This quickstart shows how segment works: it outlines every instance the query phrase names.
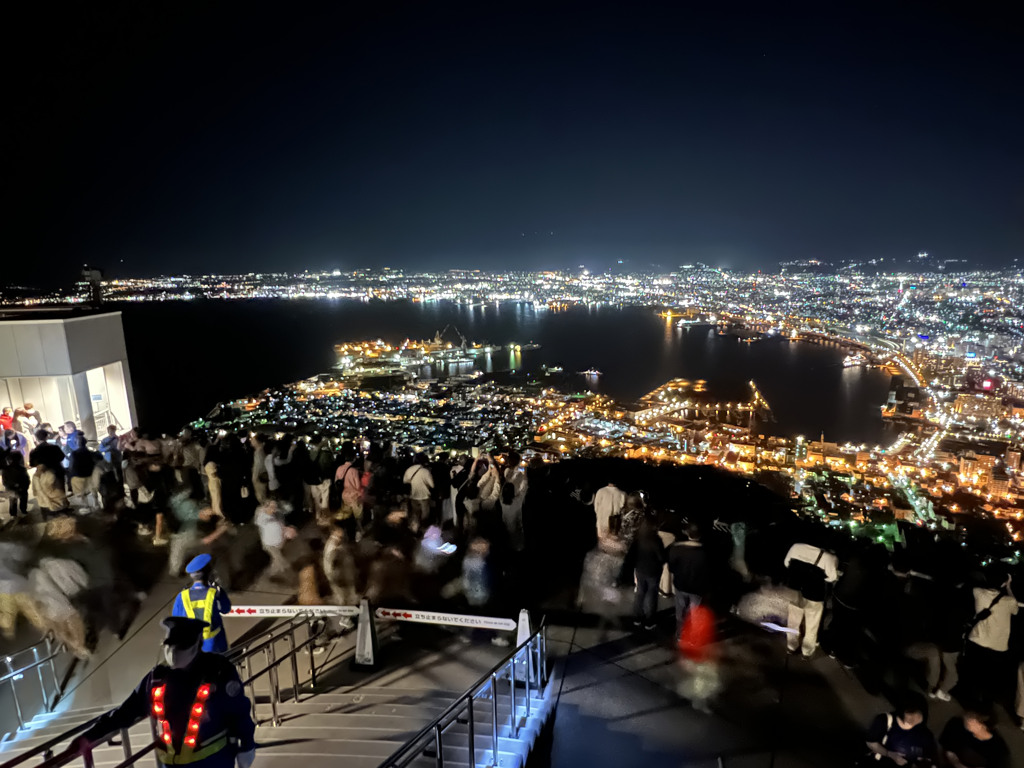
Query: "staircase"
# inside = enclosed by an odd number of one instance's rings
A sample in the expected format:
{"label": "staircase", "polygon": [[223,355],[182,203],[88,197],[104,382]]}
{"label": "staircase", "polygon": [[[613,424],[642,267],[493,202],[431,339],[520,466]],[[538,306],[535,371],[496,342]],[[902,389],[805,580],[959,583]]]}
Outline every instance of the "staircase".
{"label": "staircase", "polygon": [[[553,719],[554,686],[551,680],[540,681],[547,669],[543,633],[537,632],[476,685],[465,691],[379,685],[316,685],[310,693],[310,683],[325,671],[313,669],[313,679],[299,672],[301,658],[315,638],[313,631],[305,642],[296,645],[294,630],[308,624],[292,622],[273,628],[267,641],[251,643],[236,662],[257,715],[258,768],[294,768],[300,761],[303,768],[337,768],[340,759],[345,768],[426,768],[430,766],[524,768],[535,746],[549,732]],[[38,715],[0,746],[0,768],[79,765],[82,757],[61,758],[69,741],[109,707],[101,707]],[[156,764],[151,751],[153,738],[148,718],[93,749],[91,757],[96,768],[113,768],[129,761],[148,767]],[[265,654],[266,666],[252,674],[255,657]],[[276,643],[287,640],[288,650],[279,657],[274,657]],[[278,674],[288,678],[286,686],[279,683]],[[532,685],[522,684],[529,670]],[[519,677],[513,688],[512,675]]]}

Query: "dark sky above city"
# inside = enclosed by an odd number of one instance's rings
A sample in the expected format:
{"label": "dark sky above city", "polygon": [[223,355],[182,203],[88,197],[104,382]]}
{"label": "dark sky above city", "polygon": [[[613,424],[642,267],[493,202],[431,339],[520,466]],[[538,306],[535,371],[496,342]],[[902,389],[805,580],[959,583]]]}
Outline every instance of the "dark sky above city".
{"label": "dark sky above city", "polygon": [[22,4],[6,28],[18,57],[8,57],[5,116],[9,200],[4,285],[69,283],[83,261],[103,267],[108,275],[359,267],[602,268],[622,258],[630,267],[669,269],[695,260],[728,267],[772,269],[790,259],[907,259],[920,251],[981,266],[1003,266],[1024,255],[1024,35],[1010,5],[889,1],[876,4],[408,3],[130,3]]}

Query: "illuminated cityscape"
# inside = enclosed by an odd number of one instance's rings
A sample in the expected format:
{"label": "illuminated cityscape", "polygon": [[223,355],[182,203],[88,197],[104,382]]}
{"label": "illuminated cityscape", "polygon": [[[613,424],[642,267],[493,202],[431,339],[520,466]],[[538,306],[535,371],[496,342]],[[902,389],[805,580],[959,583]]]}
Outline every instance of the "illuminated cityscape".
{"label": "illuminated cityscape", "polygon": [[199,768],[535,768],[539,766],[1024,768],[1024,166],[1023,31],[1011,4],[401,3],[237,4],[12,4],[7,15],[24,55],[7,75],[7,252],[0,281],[0,595],[0,768],[127,768],[142,761]]}
{"label": "illuminated cityscape", "polygon": [[[833,523],[855,526],[903,519],[931,526],[955,527],[964,514],[1001,521],[1008,540],[1020,541],[1024,495],[1020,462],[1024,431],[1024,381],[1020,346],[1024,333],[1024,283],[1018,273],[903,275],[811,274],[741,275],[695,266],[667,276],[454,273],[458,278],[385,271],[375,275],[216,278],[219,296],[323,297],[479,303],[530,302],[537,310],[557,312],[568,304],[597,302],[648,306],[669,326],[705,325],[750,344],[771,337],[836,346],[847,351],[846,366],[878,365],[893,376],[888,401],[878,404],[883,417],[899,425],[899,437],[890,445],[852,445],[807,436],[793,439],[763,434],[758,425],[771,418],[771,407],[751,380],[747,400],[722,401],[700,380],[672,380],[635,402],[619,402],[577,386],[565,386],[543,370],[510,384],[485,375],[491,355],[510,355],[513,370],[520,345],[487,346],[466,339],[457,329],[446,329],[430,340],[355,340],[337,345],[338,366],[333,372],[230,404],[217,419],[225,427],[327,433],[341,438],[382,439],[438,451],[526,447],[546,458],[608,456],[711,466],[777,482],[805,509]],[[114,296],[156,301],[163,280],[125,285],[113,281],[103,287]],[[215,278],[183,281],[194,292]]]}

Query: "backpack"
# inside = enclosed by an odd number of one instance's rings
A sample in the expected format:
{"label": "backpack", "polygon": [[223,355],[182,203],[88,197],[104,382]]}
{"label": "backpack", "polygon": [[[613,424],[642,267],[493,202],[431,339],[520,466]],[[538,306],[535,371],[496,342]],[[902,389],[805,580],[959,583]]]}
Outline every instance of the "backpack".
{"label": "backpack", "polygon": [[992,610],[995,606],[1005,595],[1004,591],[1000,589],[994,598],[987,607],[976,613],[965,625],[963,636],[964,640],[967,640],[969,636],[976,626],[987,619],[992,615]]}
{"label": "backpack", "polygon": [[402,494],[407,497],[411,495],[412,485],[412,480],[417,476],[418,476],[421,470],[428,469],[423,465],[419,465],[417,469],[410,477],[410,482],[403,482],[402,487]]}
{"label": "backpack", "polygon": [[819,547],[819,553],[813,564],[794,558],[790,561],[786,580],[787,586],[799,592],[805,599],[818,602],[824,602],[827,596],[827,589],[824,570],[819,567],[819,563],[824,554],[824,550]]}
{"label": "backpack", "polygon": [[328,508],[333,511],[340,510],[343,504],[342,496],[344,489],[344,478],[332,481],[329,487],[328,494]]}
{"label": "backpack", "polygon": [[508,481],[505,481],[502,486],[500,494],[501,503],[507,506],[512,504],[516,494],[514,484]]}

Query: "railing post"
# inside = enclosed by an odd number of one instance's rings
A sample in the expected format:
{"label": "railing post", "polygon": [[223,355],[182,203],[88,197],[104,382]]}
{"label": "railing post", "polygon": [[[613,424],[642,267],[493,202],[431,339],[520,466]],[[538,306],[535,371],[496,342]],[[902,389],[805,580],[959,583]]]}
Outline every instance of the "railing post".
{"label": "railing post", "polygon": [[19,730],[25,730],[25,724],[19,699],[17,693],[16,682],[13,678],[9,680],[12,696],[15,706],[16,714],[19,725]]}
{"label": "railing post", "polygon": [[442,734],[440,724],[435,724],[434,729],[434,735],[436,755],[436,764],[437,768],[443,768],[444,763],[442,739]]}
{"label": "railing post", "polygon": [[43,677],[42,666],[39,662],[38,646],[34,646],[33,649],[34,663],[37,673],[44,711],[49,712],[50,708]]}
{"label": "railing post", "polygon": [[514,656],[510,664],[510,700],[511,704],[510,719],[510,736],[518,739],[518,730],[516,712],[516,700],[515,696],[516,682],[516,672],[515,674],[516,660]]}
{"label": "railing post", "polygon": [[300,687],[296,654],[296,647],[294,634],[295,632],[295,625],[291,626],[288,636],[290,651],[290,662],[293,678],[293,691],[292,700],[297,704],[300,700]]}
{"label": "railing post", "polygon": [[93,749],[90,743],[82,754],[84,768],[94,768],[94,764]]}
{"label": "railing post", "polygon": [[121,731],[121,737],[124,757],[126,761],[132,758],[132,751],[129,734],[129,729],[123,728]]}
{"label": "railing post", "polygon": [[475,735],[474,706],[475,698],[471,691],[468,701],[468,711],[467,715],[468,729],[468,747],[469,757],[468,764],[471,766],[476,766],[475,753]]}
{"label": "railing post", "polygon": [[498,729],[497,682],[497,678],[496,674],[492,673],[491,678],[492,719],[492,755],[493,759],[492,766],[498,766]]}
{"label": "railing post", "polygon": [[526,649],[527,665],[526,690],[526,700],[525,715],[528,720],[531,713],[530,705],[531,691],[531,681],[533,677],[534,666],[533,664],[532,641]]}
{"label": "railing post", "polygon": [[546,625],[542,627],[541,642],[542,681],[545,686],[548,680],[547,657],[547,627]]}
{"label": "railing post", "polygon": [[[315,690],[317,684],[316,681],[316,676],[314,652],[313,643],[307,643],[306,647],[309,661],[310,675],[310,682],[311,690]],[[311,632],[309,636],[313,636]]]}
{"label": "railing post", "polygon": [[[155,719],[150,716],[149,720],[153,743],[159,743],[160,737],[158,733]],[[154,749],[153,754],[155,763],[157,768],[164,768],[164,767],[159,758],[158,751]]]}
{"label": "railing post", "polygon": [[544,684],[543,676],[541,670],[542,669],[541,658],[542,651],[541,650],[542,641],[540,636],[538,635],[534,640],[531,650],[537,655],[534,662],[534,671],[536,675],[536,685],[538,692],[542,691]]}
{"label": "railing post", "polygon": [[248,655],[248,645],[243,651],[244,659],[245,681],[248,681],[249,689],[251,712],[252,719],[254,723],[258,724],[256,705],[255,684],[252,680],[251,658]]}
{"label": "railing post", "polygon": [[280,726],[280,720],[278,712],[278,707],[280,691],[279,690],[275,655],[272,643],[265,648],[265,653],[267,661],[270,695],[270,699],[272,710],[272,722],[275,727]]}
{"label": "railing post", "polygon": [[53,679],[55,691],[54,695],[54,699],[51,707],[56,705],[57,700],[60,693],[60,681],[58,680],[53,657],[53,652],[51,635],[48,632],[44,639],[46,648],[46,654],[49,659],[49,665]]}

